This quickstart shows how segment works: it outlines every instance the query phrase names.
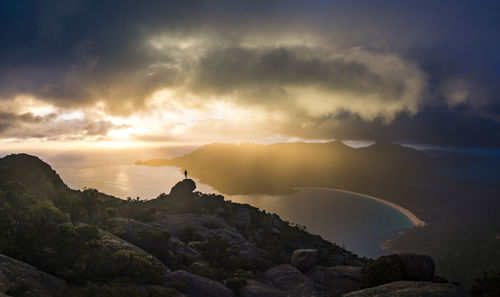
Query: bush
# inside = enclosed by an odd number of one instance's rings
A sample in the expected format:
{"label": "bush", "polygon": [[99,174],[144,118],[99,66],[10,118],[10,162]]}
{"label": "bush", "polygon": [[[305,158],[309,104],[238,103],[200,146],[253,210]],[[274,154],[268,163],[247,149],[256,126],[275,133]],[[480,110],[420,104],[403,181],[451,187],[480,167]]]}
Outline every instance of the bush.
{"label": "bush", "polygon": [[471,291],[473,297],[491,297],[500,296],[500,272],[496,273],[490,273],[492,274],[485,273],[482,278],[476,279]]}
{"label": "bush", "polygon": [[245,278],[239,277],[235,277],[227,279],[226,279],[223,284],[231,289],[235,292],[236,292],[247,284],[247,280]]}
{"label": "bush", "polygon": [[201,239],[201,235],[199,231],[193,226],[187,226],[182,229],[181,230],[180,239],[185,242],[197,241]]}
{"label": "bush", "polygon": [[178,279],[174,278],[175,279],[170,280],[168,284],[167,285],[168,287],[173,288],[178,291],[180,292],[184,292],[187,290],[188,286],[186,283]]}
{"label": "bush", "polygon": [[135,283],[156,284],[163,284],[165,281],[165,272],[163,267],[159,264],[155,262],[152,256],[134,251],[128,250],[121,250],[113,253],[113,262],[115,269],[116,275],[124,281],[130,281]]}
{"label": "bush", "polygon": [[249,270],[237,269],[234,274],[234,277],[237,277],[249,279],[253,279],[254,277],[254,276],[253,272]]}

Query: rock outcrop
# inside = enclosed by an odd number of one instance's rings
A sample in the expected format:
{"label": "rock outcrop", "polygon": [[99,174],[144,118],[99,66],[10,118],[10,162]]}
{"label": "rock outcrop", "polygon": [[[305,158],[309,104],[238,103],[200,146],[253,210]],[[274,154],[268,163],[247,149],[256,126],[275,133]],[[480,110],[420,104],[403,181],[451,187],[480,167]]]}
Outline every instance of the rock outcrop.
{"label": "rock outcrop", "polygon": [[306,271],[310,268],[316,263],[317,257],[318,252],[317,249],[298,249],[293,252],[291,259],[291,264],[295,267],[302,271]]}
{"label": "rock outcrop", "polygon": [[166,274],[169,270],[167,266],[157,258],[131,243],[109,232],[105,231],[101,229],[98,229],[102,242],[109,248],[114,252],[118,251],[127,250],[135,252],[142,256],[149,261],[161,268]]}
{"label": "rock outcrop", "polygon": [[432,281],[434,277],[435,263],[433,259],[429,256],[425,255],[421,255],[409,253],[400,254],[400,260],[403,272],[403,276],[405,280],[425,281]]}
{"label": "rock outcrop", "polygon": [[290,297],[317,297],[321,296],[315,286],[313,281],[301,272],[296,268],[291,265],[287,264],[283,264],[270,269],[265,272],[265,277],[266,281],[276,288],[280,290],[286,291]]}
{"label": "rock outcrop", "polygon": [[185,293],[191,297],[234,297],[232,290],[223,285],[218,282],[187,272],[183,270],[179,270],[174,272],[167,274],[167,283],[171,281],[176,280],[180,281],[186,284],[186,289]]}
{"label": "rock outcrop", "polygon": [[343,295],[345,297],[469,297],[470,295],[463,289],[453,284],[444,284],[427,282],[405,281],[398,281],[383,285],[358,291],[353,292]]}
{"label": "rock outcrop", "polygon": [[191,179],[184,179],[176,184],[170,191],[170,195],[176,197],[176,196],[180,196],[192,193],[196,188],[196,186],[195,182]]}
{"label": "rock outcrop", "polygon": [[407,253],[405,254],[394,254],[380,257],[363,267],[363,282],[365,287],[372,287],[391,282],[404,280],[411,281],[429,281],[433,280],[435,266],[434,261],[430,256]]}
{"label": "rock outcrop", "polygon": [[287,292],[277,289],[267,284],[261,282],[250,280],[247,285],[240,289],[237,296],[244,297],[288,297]]}
{"label": "rock outcrop", "polygon": [[5,294],[4,296],[27,296],[48,297],[56,295],[66,288],[66,283],[58,278],[38,270],[30,265],[3,255],[0,255],[0,295]]}
{"label": "rock outcrop", "polygon": [[320,289],[328,295],[332,295],[335,296],[341,294],[362,289],[362,267],[354,266],[339,266],[327,267],[315,266],[307,272],[307,276],[311,278]]}
{"label": "rock outcrop", "polygon": [[199,233],[201,242],[210,239],[212,236],[217,235],[223,238],[233,247],[237,254],[237,255],[250,261],[256,258],[262,251],[257,248],[254,244],[248,241],[234,228],[222,219],[216,216],[187,213],[188,214],[177,214],[169,215],[157,220],[157,223],[168,229],[173,235],[177,237],[181,236],[183,230],[186,226],[190,226],[196,229]]}

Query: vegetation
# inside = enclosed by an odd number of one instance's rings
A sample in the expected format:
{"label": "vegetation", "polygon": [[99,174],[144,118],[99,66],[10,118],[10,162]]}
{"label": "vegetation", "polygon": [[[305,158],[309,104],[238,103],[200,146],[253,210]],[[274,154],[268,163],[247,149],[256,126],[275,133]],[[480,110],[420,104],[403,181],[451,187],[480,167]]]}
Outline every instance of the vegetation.
{"label": "vegetation", "polygon": [[491,297],[500,296],[500,272],[495,273],[485,273],[482,278],[477,278],[472,288],[471,292],[474,297]]}
{"label": "vegetation", "polygon": [[247,280],[245,278],[239,277],[235,277],[225,280],[224,283],[225,285],[230,288],[234,291],[236,292],[247,284]]}
{"label": "vegetation", "polygon": [[[306,232],[304,228],[279,221],[280,234],[272,234],[274,217],[251,206],[235,204],[224,200],[221,195],[192,193],[179,197],[163,194],[151,201],[123,200],[101,193],[94,189],[79,191],[69,189],[51,168],[36,157],[22,154],[8,156],[0,160],[0,249],[1,253],[32,265],[38,269],[63,279],[70,285],[64,295],[70,296],[172,296],[187,289],[186,284],[180,281],[165,282],[165,266],[173,270],[182,269],[220,282],[235,290],[244,285],[247,280],[263,274],[265,270],[275,265],[289,262],[289,256],[296,248],[318,248],[321,262],[326,266],[336,261],[330,256],[339,253],[358,258],[343,249]],[[239,230],[246,240],[265,252],[252,260],[239,256],[234,246],[224,237],[216,234],[206,237],[199,228],[215,232],[224,226]],[[187,225],[176,231],[175,235],[154,221],[166,215],[185,213],[209,215],[199,226]],[[252,224],[243,228],[236,225],[236,215],[242,206],[249,210]],[[126,246],[122,239],[140,248],[134,249]],[[21,284],[16,292],[26,290]]]}

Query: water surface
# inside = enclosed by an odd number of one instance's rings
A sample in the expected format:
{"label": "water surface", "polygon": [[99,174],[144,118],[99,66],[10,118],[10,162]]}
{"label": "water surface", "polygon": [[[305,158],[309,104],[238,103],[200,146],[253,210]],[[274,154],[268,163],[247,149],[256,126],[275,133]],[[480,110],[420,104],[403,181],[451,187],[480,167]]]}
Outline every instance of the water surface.
{"label": "water surface", "polygon": [[380,249],[379,245],[392,237],[399,231],[414,227],[413,223],[402,213],[382,203],[351,193],[321,189],[308,188],[300,190],[293,194],[287,195],[237,195],[226,198],[239,203],[247,203],[267,211],[279,214],[282,219],[305,226],[309,232],[319,234],[324,238],[341,245],[363,256],[377,257],[388,253]]}

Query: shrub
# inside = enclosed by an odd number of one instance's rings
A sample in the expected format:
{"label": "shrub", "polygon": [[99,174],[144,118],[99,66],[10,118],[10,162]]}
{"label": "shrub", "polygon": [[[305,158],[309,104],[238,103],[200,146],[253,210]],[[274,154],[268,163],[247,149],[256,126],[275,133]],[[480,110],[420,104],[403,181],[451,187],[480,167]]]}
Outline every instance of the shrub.
{"label": "shrub", "polygon": [[165,280],[165,272],[163,267],[159,264],[155,262],[152,256],[134,251],[128,250],[121,250],[113,253],[113,262],[115,269],[116,276],[126,281],[130,281],[136,283],[142,283],[163,284]]}
{"label": "shrub", "polygon": [[168,284],[167,285],[168,287],[173,288],[180,292],[184,292],[187,290],[188,286],[186,283],[178,279],[174,278],[175,279],[170,280]]}
{"label": "shrub", "polygon": [[180,239],[185,242],[196,241],[197,241],[201,239],[201,235],[199,231],[193,226],[187,226],[181,229]]}
{"label": "shrub", "polygon": [[491,297],[500,296],[500,272],[496,273],[490,273],[492,274],[485,273],[482,278],[476,279],[471,291],[473,297]]}
{"label": "shrub", "polygon": [[245,278],[239,277],[235,277],[227,279],[224,281],[224,285],[228,287],[234,291],[235,292],[236,292],[247,284],[247,280]]}
{"label": "shrub", "polygon": [[234,277],[237,277],[249,279],[253,279],[254,277],[254,276],[253,272],[249,270],[237,269],[234,274]]}

